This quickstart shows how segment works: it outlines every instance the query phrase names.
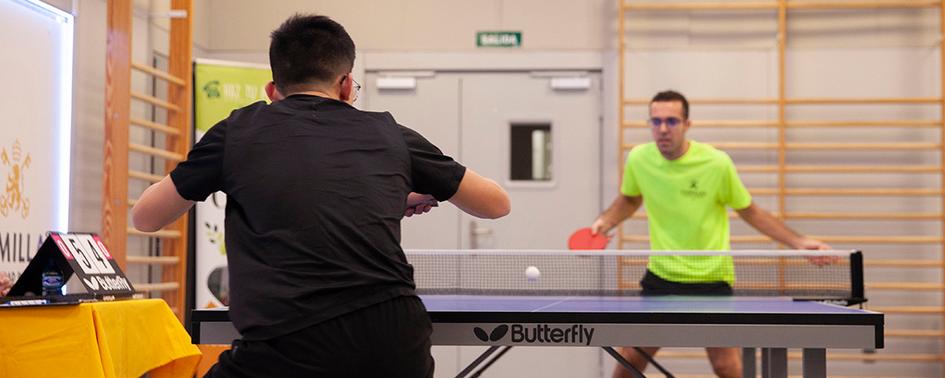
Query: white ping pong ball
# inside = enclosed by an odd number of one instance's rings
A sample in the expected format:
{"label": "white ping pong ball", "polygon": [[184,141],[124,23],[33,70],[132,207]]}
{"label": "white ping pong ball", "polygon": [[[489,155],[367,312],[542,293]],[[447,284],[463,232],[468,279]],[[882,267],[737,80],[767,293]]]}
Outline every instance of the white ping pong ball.
{"label": "white ping pong ball", "polygon": [[525,271],[525,275],[527,280],[532,281],[538,280],[540,276],[540,272],[538,268],[534,266],[528,266]]}

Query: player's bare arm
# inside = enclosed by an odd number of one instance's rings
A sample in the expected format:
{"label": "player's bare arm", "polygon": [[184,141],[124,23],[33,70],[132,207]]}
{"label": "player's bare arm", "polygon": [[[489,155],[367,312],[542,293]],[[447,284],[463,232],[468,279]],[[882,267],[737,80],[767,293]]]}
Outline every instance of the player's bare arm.
{"label": "player's bare arm", "polygon": [[604,211],[592,225],[591,228],[592,234],[595,235],[602,233],[607,234],[618,224],[635,213],[640,207],[643,201],[642,196],[627,196],[620,194],[613,202],[608,209]]}
{"label": "player's bare arm", "polygon": [[509,197],[506,191],[500,186],[492,180],[482,176],[472,170],[467,168],[457,191],[449,201],[468,214],[481,218],[494,219],[502,217],[510,213],[511,209]]}
{"label": "player's bare arm", "polygon": [[159,182],[152,185],[145,190],[135,204],[132,210],[132,221],[136,229],[146,232],[154,232],[171,223],[189,210],[195,203],[181,197],[169,175]]}
{"label": "player's bare arm", "polygon": [[828,250],[832,248],[828,245],[820,241],[808,238],[796,232],[788,227],[781,221],[754,203],[751,203],[748,207],[736,210],[740,217],[761,233],[785,245],[795,249],[822,250]]}

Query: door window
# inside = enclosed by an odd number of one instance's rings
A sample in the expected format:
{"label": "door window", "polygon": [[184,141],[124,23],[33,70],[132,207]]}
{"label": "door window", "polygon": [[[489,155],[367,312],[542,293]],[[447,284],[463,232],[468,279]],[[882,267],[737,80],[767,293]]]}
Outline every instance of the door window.
{"label": "door window", "polygon": [[510,170],[510,179],[514,181],[552,181],[552,135],[550,123],[512,123],[510,129]]}

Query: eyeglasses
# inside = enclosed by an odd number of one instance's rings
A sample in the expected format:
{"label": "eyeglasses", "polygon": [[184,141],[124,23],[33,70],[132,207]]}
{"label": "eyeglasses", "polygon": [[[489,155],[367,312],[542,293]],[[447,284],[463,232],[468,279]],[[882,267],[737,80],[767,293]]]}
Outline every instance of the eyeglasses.
{"label": "eyeglasses", "polygon": [[665,124],[669,128],[674,128],[678,126],[683,123],[682,119],[677,117],[673,117],[661,118],[654,117],[647,120],[647,123],[652,127],[656,128],[660,127]]}
{"label": "eyeglasses", "polygon": [[358,97],[360,91],[362,87],[357,81],[353,79],[353,75],[349,74],[345,75],[341,77],[341,81],[342,85],[346,77],[347,78],[351,80],[353,89],[354,89],[354,93],[350,101],[352,103],[356,101]]}
{"label": "eyeglasses", "polygon": [[351,78],[355,91],[355,93],[353,97],[352,102],[356,101],[358,98],[359,93],[362,87],[357,81],[352,78],[352,80]]}

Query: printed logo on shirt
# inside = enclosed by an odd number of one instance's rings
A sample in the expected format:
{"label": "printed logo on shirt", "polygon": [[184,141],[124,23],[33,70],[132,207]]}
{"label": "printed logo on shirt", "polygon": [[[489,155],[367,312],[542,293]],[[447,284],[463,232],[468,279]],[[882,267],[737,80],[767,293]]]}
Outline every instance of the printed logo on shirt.
{"label": "printed logo on shirt", "polygon": [[704,190],[700,190],[698,186],[698,182],[695,180],[690,180],[688,188],[681,190],[681,194],[688,197],[697,198],[704,198],[708,193]]}
{"label": "printed logo on shirt", "polygon": [[515,343],[538,344],[582,344],[588,346],[592,340],[596,329],[579,324],[563,327],[558,327],[545,324],[534,324],[530,325],[522,324],[512,324],[511,326],[503,324],[498,326],[489,333],[479,327],[474,327],[473,332],[478,339],[484,342],[493,342],[501,340],[508,334],[511,342]]}

